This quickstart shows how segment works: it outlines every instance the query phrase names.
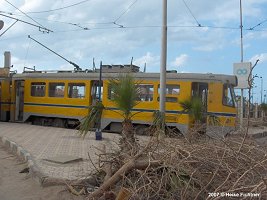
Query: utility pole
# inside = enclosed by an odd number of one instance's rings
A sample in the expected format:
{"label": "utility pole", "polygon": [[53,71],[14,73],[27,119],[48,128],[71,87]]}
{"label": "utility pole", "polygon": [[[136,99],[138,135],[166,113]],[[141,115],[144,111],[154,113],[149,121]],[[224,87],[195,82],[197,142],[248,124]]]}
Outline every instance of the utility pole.
{"label": "utility pole", "polygon": [[259,77],[261,78],[261,105],[263,102],[263,77]]}
{"label": "utility pole", "polygon": [[[242,14],[242,0],[240,0],[240,34],[241,38],[240,36],[241,41],[240,39],[241,43],[241,64],[243,61],[243,29]],[[243,97],[244,99],[243,87],[241,90],[241,100],[240,105],[241,103],[240,114],[240,130],[243,126],[243,110],[244,106]]]}
{"label": "utility pole", "polygon": [[166,92],[166,67],[167,49],[167,0],[163,0],[163,5],[162,24],[162,31],[161,56],[160,76],[160,111],[165,117],[165,110]]}

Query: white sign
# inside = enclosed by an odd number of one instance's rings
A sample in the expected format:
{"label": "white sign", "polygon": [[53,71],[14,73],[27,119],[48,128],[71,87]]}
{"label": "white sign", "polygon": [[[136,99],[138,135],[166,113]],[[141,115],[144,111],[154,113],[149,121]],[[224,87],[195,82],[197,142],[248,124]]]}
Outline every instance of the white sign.
{"label": "white sign", "polygon": [[252,65],[252,63],[250,62],[243,62],[241,63],[234,63],[233,67],[233,71],[234,75],[236,75],[238,80],[238,84],[236,88],[243,89],[247,89],[249,88],[248,79],[251,71]]}
{"label": "white sign", "polygon": [[0,30],[3,28],[4,24],[4,23],[1,19],[0,21]]}

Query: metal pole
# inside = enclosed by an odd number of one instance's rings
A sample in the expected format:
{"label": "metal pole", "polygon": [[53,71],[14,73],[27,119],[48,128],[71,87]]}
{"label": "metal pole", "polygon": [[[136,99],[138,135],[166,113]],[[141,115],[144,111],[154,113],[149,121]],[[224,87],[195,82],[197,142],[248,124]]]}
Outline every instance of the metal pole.
{"label": "metal pole", "polygon": [[263,96],[263,77],[259,77],[261,78],[261,105],[263,102],[263,98],[262,100]]}
{"label": "metal pole", "polygon": [[[243,61],[243,29],[242,14],[242,0],[240,0],[240,34],[241,38],[240,36],[241,42],[241,64]],[[240,130],[243,126],[243,115],[244,101],[243,103],[244,93],[242,88],[241,90],[241,101],[240,116]]]}
{"label": "metal pole", "polygon": [[102,87],[101,89],[102,85],[102,60],[100,63],[99,79],[99,83],[98,88],[99,86],[98,90],[99,88],[99,102],[103,101],[102,100],[101,96],[102,90],[101,92]]}
{"label": "metal pole", "polygon": [[166,66],[167,48],[167,0],[163,0],[163,16],[162,21],[163,19],[162,30],[162,35],[161,54],[161,58],[160,75],[160,111],[161,113],[165,113],[165,109],[166,91]]}

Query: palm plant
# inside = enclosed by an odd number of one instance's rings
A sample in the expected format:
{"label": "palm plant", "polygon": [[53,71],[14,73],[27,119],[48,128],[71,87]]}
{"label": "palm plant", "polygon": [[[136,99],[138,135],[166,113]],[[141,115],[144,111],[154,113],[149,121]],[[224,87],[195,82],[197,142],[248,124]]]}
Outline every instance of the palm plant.
{"label": "palm plant", "polygon": [[[204,113],[205,115],[204,106],[205,105],[203,105],[200,97],[192,97],[192,98],[184,100],[184,101],[179,102],[181,106],[184,109],[182,110],[189,113],[187,114],[189,114],[192,127],[195,128],[199,129],[203,124],[203,123],[205,120]],[[198,130],[198,131],[203,132],[202,130]]]}
{"label": "palm plant", "polygon": [[122,139],[121,144],[127,145],[124,148],[127,146],[136,144],[135,143],[134,130],[132,123],[132,118],[134,114],[132,112],[133,107],[137,105],[138,103],[137,99],[138,99],[140,93],[139,88],[138,88],[132,75],[127,73],[128,74],[121,75],[116,79],[112,79],[109,81],[110,85],[110,88],[112,92],[112,99],[116,105],[119,110],[121,111],[121,115],[123,116],[122,128]]}
{"label": "palm plant", "polygon": [[203,117],[204,111],[204,107],[200,98],[198,97],[192,97],[194,98],[184,100],[184,101],[179,102],[181,106],[183,109],[183,111],[188,112],[191,119],[193,123],[201,123],[203,121],[204,115]]}
{"label": "palm plant", "polygon": [[[117,112],[123,117],[122,128],[122,133],[121,148],[124,149],[131,146],[135,144],[134,129],[132,123],[132,118],[134,114],[132,112],[133,107],[137,105],[138,101],[137,100],[140,93],[133,76],[128,73],[126,74],[121,74],[118,78],[114,78],[109,80],[109,88],[111,91],[111,98],[121,112]],[[89,130],[95,126],[95,124],[99,124],[101,119],[102,112],[105,108],[101,102],[98,102],[97,104],[90,107],[88,115],[84,119],[81,123],[79,129],[80,133],[83,137],[87,134]]]}
{"label": "palm plant", "polygon": [[78,128],[79,128],[80,135],[84,138],[90,130],[96,127],[96,128],[100,128],[100,123],[103,110],[105,109],[103,104],[102,103],[102,102],[97,101],[94,105],[90,106],[89,106],[88,110],[88,114],[82,121]]}

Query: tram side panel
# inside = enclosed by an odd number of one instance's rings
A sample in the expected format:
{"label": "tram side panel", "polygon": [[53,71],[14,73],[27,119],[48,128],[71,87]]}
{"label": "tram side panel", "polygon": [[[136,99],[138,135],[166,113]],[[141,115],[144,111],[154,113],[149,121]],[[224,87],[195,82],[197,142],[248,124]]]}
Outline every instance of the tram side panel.
{"label": "tram side panel", "polygon": [[[166,119],[167,125],[178,128],[180,131],[185,133],[188,129],[189,123],[189,117],[188,113],[183,113],[179,102],[183,100],[191,97],[191,82],[181,82],[177,81],[167,81],[166,90]],[[153,116],[154,112],[159,110],[159,104],[160,88],[159,81],[153,81],[143,80],[138,85],[140,90],[140,94],[139,101],[132,111],[134,115],[132,119],[133,123],[137,128],[151,125],[153,121]],[[115,104],[112,100],[112,95],[109,89],[109,85],[108,81],[104,81],[104,93],[103,104],[108,109],[104,111],[102,117],[102,128],[109,126],[112,131],[121,131],[121,123],[123,119],[118,109]]]}
{"label": "tram side panel", "polygon": [[[73,120],[79,121],[88,114],[88,106],[92,104],[96,97],[98,83],[97,80],[73,79],[37,78],[27,79],[23,80],[14,80],[12,83],[11,106],[11,120],[15,121],[20,120],[24,121],[29,120],[37,121],[39,123],[49,122],[49,125],[58,125],[58,119],[64,120],[64,123]],[[231,102],[232,94],[227,84],[220,82],[213,82],[208,84],[207,117],[208,127],[213,127],[221,129],[228,127],[232,129],[235,125],[235,118],[236,110],[234,106]],[[190,124],[190,118],[188,113],[183,112],[179,102],[192,97],[192,86],[193,82],[190,80],[183,81],[175,80],[167,80],[166,89],[166,121],[168,125],[177,127],[180,131],[186,133]],[[159,91],[160,93],[159,81],[155,80],[142,80],[140,84],[142,93],[140,97],[139,102],[132,112],[137,114],[133,118],[134,125],[145,125],[149,126],[153,120],[153,115],[154,111],[159,110]],[[102,121],[102,129],[112,125],[115,130],[119,124],[123,120],[122,116],[118,113],[118,109],[112,100],[108,84],[109,80],[105,79],[102,91],[103,95],[103,105],[108,109],[103,112]],[[220,122],[216,124],[212,124],[210,116],[215,116]],[[21,107],[23,99],[23,110]],[[21,120],[21,113],[24,115]]]}
{"label": "tram side panel", "polygon": [[[88,114],[89,98],[89,81],[73,80],[63,80],[53,79],[49,80],[45,79],[26,79],[24,85],[23,108],[23,117],[18,119],[18,112],[19,108],[18,103],[13,103],[12,110],[12,121],[26,121],[28,120],[41,125],[59,125],[54,123],[58,123],[67,122],[67,120],[71,120],[75,121],[79,120]],[[15,93],[18,93],[18,86],[14,80],[13,83],[14,89],[12,93],[12,102],[18,102],[18,95]],[[42,124],[47,123],[49,124]]]}
{"label": "tram side panel", "polygon": [[8,79],[6,79],[0,80],[0,121],[8,121],[10,120],[10,116],[11,98],[11,85],[9,77]]}
{"label": "tram side panel", "polygon": [[207,122],[208,128],[208,132],[212,134],[212,136],[220,136],[224,135],[229,132],[235,130],[236,124],[236,113],[237,111],[235,105],[234,99],[233,86],[229,85],[225,83],[214,82],[209,84],[208,110],[208,116]]}

